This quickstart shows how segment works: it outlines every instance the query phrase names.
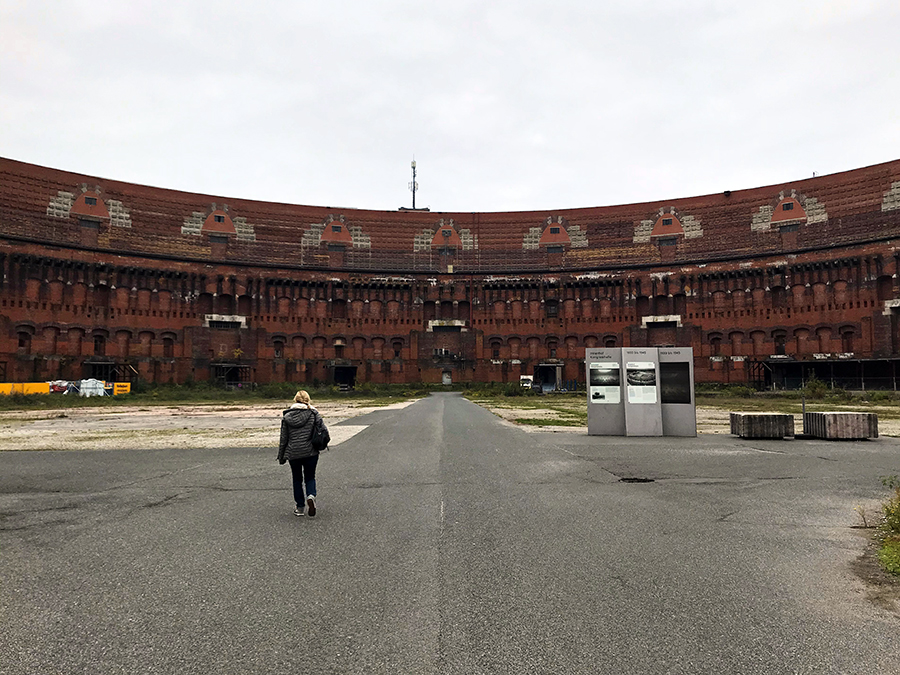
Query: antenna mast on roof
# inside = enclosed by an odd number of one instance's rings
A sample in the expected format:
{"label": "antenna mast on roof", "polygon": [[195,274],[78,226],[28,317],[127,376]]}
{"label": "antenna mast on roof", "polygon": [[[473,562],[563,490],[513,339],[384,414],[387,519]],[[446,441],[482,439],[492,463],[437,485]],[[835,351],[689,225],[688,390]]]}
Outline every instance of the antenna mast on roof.
{"label": "antenna mast on roof", "polygon": [[416,163],[413,159],[411,163],[412,175],[412,180],[409,184],[409,188],[412,193],[412,209],[415,210],[415,196],[418,189],[418,184],[416,181]]}

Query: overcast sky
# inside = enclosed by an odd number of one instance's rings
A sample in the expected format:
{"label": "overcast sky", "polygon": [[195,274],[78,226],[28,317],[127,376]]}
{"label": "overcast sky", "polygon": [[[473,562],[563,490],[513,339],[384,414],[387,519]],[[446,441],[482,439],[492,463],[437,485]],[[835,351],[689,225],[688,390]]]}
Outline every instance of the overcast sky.
{"label": "overcast sky", "polygon": [[273,2],[93,0],[64,2],[0,0],[0,156],[91,175],[221,196],[305,204],[382,209],[410,206],[410,160],[417,160],[419,189],[415,205],[438,211],[544,210],[658,200],[748,188],[856,168],[900,157],[900,3],[895,0],[797,1],[657,0],[447,1],[351,0]]}

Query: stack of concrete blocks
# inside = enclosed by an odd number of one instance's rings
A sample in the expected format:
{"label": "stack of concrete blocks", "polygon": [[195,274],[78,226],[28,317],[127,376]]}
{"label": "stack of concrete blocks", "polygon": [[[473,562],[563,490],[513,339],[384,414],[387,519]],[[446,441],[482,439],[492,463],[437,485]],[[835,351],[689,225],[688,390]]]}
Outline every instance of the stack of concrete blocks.
{"label": "stack of concrete blocks", "polygon": [[794,419],[792,414],[766,413],[739,413],[731,412],[730,418],[731,433],[742,438],[769,438],[778,439],[794,436]]}
{"label": "stack of concrete blocks", "polygon": [[825,439],[851,440],[877,438],[878,434],[877,414],[873,413],[839,412],[805,412],[803,418],[804,434]]}

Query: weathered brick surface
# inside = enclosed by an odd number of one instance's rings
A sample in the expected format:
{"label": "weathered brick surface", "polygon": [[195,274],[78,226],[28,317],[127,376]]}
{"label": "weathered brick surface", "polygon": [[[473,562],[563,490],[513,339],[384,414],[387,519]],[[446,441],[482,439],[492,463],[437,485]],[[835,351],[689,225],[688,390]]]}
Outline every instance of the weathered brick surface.
{"label": "weathered brick surface", "polygon": [[[897,250],[900,238],[900,161],[786,184],[684,199],[607,207],[507,213],[389,212],[265,203],[140,186],[0,159],[0,376],[15,380],[83,376],[86,362],[131,363],[150,379],[207,377],[218,359],[222,343],[253,369],[256,381],[331,379],[334,367],[356,367],[358,379],[378,382],[452,379],[513,381],[541,365],[562,364],[567,377],[581,378],[584,350],[589,347],[670,344],[694,347],[696,377],[700,381],[746,382],[750,363],[774,355],[798,362],[820,363],[841,359],[894,359],[899,352]],[[96,194],[110,215],[86,226],[70,207],[83,194]],[[227,338],[202,324],[209,314],[245,317],[248,325]],[[235,222],[235,233],[210,234],[197,229],[219,208]],[[660,229],[676,240],[665,247],[649,233],[662,213],[677,216],[682,231]],[[441,251],[428,236],[450,222],[464,244]],[[549,223],[564,226],[563,252],[548,251],[539,239]],[[323,224],[341,223],[350,234],[349,241],[322,242]],[[796,211],[778,212],[785,199],[796,204]]]}

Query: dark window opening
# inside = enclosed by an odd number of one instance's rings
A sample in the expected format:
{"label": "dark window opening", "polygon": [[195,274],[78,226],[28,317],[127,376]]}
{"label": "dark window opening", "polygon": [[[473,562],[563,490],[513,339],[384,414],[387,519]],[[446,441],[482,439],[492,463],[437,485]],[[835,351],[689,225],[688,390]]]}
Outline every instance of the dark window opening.
{"label": "dark window opening", "polygon": [[793,210],[794,204],[791,202],[787,203],[782,204],[782,210],[784,211],[788,211]]}
{"label": "dark window opening", "polygon": [[18,350],[20,354],[30,354],[31,346],[31,334],[24,332],[19,332],[18,335]]}
{"label": "dark window opening", "polygon": [[442,236],[446,238],[450,238],[451,236],[451,232],[452,231],[444,229],[446,230],[442,230]]}
{"label": "dark window opening", "polygon": [[164,358],[174,358],[174,340],[171,338],[163,338],[163,354]]}
{"label": "dark window opening", "polygon": [[345,347],[342,345],[335,345],[334,350],[335,354],[335,358],[341,359],[344,358],[344,353]]}
{"label": "dark window opening", "polygon": [[105,355],[105,351],[106,341],[104,336],[97,335],[93,337],[94,351],[94,356],[101,356]]}
{"label": "dark window opening", "polygon": [[550,234],[559,234],[560,232],[560,228],[558,227],[551,227],[550,230]]}
{"label": "dark window opening", "polygon": [[560,245],[551,245],[547,247],[548,254],[549,253],[561,253],[564,251],[564,247]]}
{"label": "dark window opening", "polygon": [[778,334],[773,337],[775,347],[775,351],[776,355],[785,355],[786,340],[786,336],[782,334]]}
{"label": "dark window opening", "polygon": [[224,223],[226,218],[222,215],[215,215],[213,220],[217,223]]}
{"label": "dark window opening", "polygon": [[284,357],[284,343],[279,341],[274,343],[274,358],[279,359]]}
{"label": "dark window opening", "polygon": [[854,335],[853,332],[848,331],[841,334],[842,350],[845,353],[853,353],[853,339]]}
{"label": "dark window opening", "polygon": [[671,218],[664,218],[662,222],[663,226],[671,226],[673,223],[673,219]]}
{"label": "dark window opening", "polygon": [[557,301],[553,300],[545,302],[545,308],[546,316],[550,318],[557,317],[559,309]]}
{"label": "dark window opening", "polygon": [[342,231],[342,229],[341,225],[332,225],[331,228],[332,232],[336,232],[338,233]]}
{"label": "dark window opening", "polygon": [[86,197],[85,200],[85,204],[88,205],[93,206],[97,204],[97,199],[94,197]]}

